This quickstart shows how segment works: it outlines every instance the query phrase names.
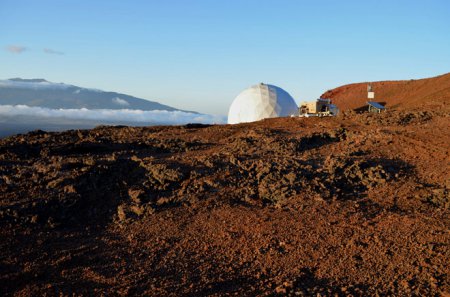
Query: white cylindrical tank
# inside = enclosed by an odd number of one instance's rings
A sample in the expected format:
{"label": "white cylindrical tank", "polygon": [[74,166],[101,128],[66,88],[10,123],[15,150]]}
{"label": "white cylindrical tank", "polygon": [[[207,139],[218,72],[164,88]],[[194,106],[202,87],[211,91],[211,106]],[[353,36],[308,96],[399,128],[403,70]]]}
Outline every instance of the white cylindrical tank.
{"label": "white cylindrical tank", "polygon": [[294,115],[298,115],[298,108],[293,98],[285,91],[277,86],[260,83],[262,84],[255,85],[243,91],[235,98],[230,107],[228,115],[228,124],[234,124],[244,122],[251,122],[261,120],[266,118],[283,117]]}

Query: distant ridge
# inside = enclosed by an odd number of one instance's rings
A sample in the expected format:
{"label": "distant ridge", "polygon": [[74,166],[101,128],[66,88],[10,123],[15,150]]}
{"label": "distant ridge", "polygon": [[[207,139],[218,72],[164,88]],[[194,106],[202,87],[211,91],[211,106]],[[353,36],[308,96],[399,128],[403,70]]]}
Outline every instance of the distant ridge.
{"label": "distant ridge", "polygon": [[[54,109],[79,109],[83,108],[90,109],[126,109],[150,111],[156,110],[177,111],[184,111],[167,105],[120,93],[103,91],[95,89],[84,88],[64,83],[54,83],[41,78],[26,79],[20,78],[13,78],[6,80],[0,80],[0,105],[26,105],[32,107],[44,107]],[[197,113],[191,111],[186,112]]]}
{"label": "distant ridge", "polygon": [[[425,105],[432,105],[439,106],[450,103],[450,72],[439,76],[417,80],[385,81],[373,82],[371,83],[375,93],[375,97],[374,101],[381,102],[385,102],[387,107],[394,107],[399,109],[410,108],[416,108]],[[349,84],[325,92],[322,96],[324,98],[331,98],[336,105],[342,110],[355,109],[359,108],[365,105],[367,101],[367,86],[368,82]]]}
{"label": "distant ridge", "polygon": [[23,82],[34,82],[38,83],[43,82],[48,82],[47,80],[43,79],[28,79],[16,78],[13,78],[9,79],[10,81]]}

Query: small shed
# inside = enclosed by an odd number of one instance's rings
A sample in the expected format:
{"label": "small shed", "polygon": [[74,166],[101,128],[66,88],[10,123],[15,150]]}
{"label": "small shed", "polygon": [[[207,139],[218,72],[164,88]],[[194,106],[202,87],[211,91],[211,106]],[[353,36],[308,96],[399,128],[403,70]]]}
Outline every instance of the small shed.
{"label": "small shed", "polygon": [[377,102],[371,101],[369,101],[367,102],[368,106],[368,111],[371,112],[377,113],[381,113],[381,111],[383,111],[387,109],[381,104]]}

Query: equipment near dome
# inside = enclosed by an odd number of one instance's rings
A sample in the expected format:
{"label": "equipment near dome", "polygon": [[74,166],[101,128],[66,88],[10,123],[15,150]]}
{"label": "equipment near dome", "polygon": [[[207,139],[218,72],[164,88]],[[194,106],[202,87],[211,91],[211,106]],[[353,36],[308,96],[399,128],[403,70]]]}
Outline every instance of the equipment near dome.
{"label": "equipment near dome", "polygon": [[374,113],[380,113],[385,110],[386,110],[385,106],[377,102],[371,101],[369,101],[367,102],[368,106],[368,111]]}
{"label": "equipment near dome", "polygon": [[374,99],[375,97],[375,91],[374,93],[372,85],[370,82],[368,85],[367,91],[368,89],[368,99]]}
{"label": "equipment near dome", "polygon": [[331,99],[318,98],[316,102],[303,102],[300,107],[299,110],[299,114],[301,117],[320,116],[337,116],[339,112],[339,110],[336,105],[332,104]]}

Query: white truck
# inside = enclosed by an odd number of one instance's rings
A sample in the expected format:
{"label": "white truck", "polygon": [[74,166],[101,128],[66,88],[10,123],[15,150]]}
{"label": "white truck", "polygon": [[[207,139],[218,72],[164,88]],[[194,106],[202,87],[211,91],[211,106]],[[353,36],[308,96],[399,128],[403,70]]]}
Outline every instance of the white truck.
{"label": "white truck", "polygon": [[299,116],[302,117],[307,117],[316,116],[320,117],[325,116],[337,116],[339,112],[339,110],[336,105],[332,104],[331,99],[318,98],[315,102],[304,102],[300,105],[299,110]]}

